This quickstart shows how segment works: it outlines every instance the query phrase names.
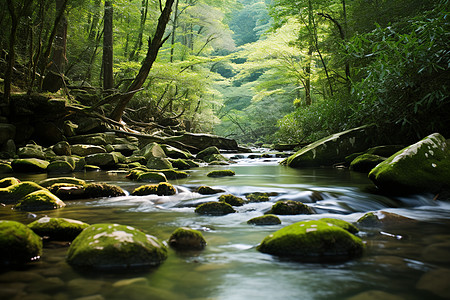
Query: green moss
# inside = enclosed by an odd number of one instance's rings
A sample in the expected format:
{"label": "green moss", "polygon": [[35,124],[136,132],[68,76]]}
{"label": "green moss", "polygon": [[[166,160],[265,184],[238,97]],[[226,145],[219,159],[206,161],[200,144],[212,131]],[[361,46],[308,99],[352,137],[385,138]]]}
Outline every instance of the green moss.
{"label": "green moss", "polygon": [[179,169],[179,170],[183,170],[190,169],[191,167],[187,162],[182,159],[176,159],[171,161],[173,167]]}
{"label": "green moss", "polygon": [[67,262],[74,267],[98,269],[119,269],[135,267],[147,267],[159,265],[168,257],[167,248],[155,237],[138,230],[130,226],[114,224],[96,224],[90,226],[81,232],[72,243],[67,254]]}
{"label": "green moss", "polygon": [[47,167],[47,171],[48,173],[61,174],[65,174],[70,173],[74,171],[74,166],[72,166],[69,162],[65,161],[52,161]]}
{"label": "green moss", "polygon": [[350,166],[350,170],[351,170],[359,172],[368,173],[375,167],[380,163],[384,161],[386,158],[377,155],[369,154],[365,154],[358,156],[351,162]]}
{"label": "green moss", "polygon": [[281,220],[277,216],[270,214],[267,215],[259,216],[251,219],[247,221],[248,224],[257,225],[276,225],[281,224]]}
{"label": "green moss", "polygon": [[362,226],[366,226],[370,227],[375,226],[380,224],[378,216],[374,213],[372,212],[370,212],[365,214],[359,219],[358,219],[357,223]]}
{"label": "green moss", "polygon": [[13,177],[8,177],[0,180],[0,188],[5,188],[14,185],[19,184],[20,182],[17,178]]}
{"label": "green moss", "polygon": [[72,177],[58,177],[56,178],[49,178],[44,180],[39,183],[41,186],[46,188],[54,184],[61,183],[73,184],[83,186],[87,185],[85,184],[87,183],[83,180]]}
{"label": "green moss", "polygon": [[90,183],[85,186],[85,196],[89,198],[109,197],[113,197],[124,196],[126,195],[124,191],[119,187],[115,185],[112,185],[104,183]]}
{"label": "green moss", "polygon": [[269,213],[271,214],[282,215],[288,215],[309,214],[313,214],[314,212],[310,207],[305,204],[301,202],[290,200],[283,200],[276,202],[272,207]]}
{"label": "green moss", "polygon": [[222,195],[218,198],[220,202],[224,202],[231,205],[232,206],[242,206],[246,203],[242,198],[235,196],[231,194],[226,194],[228,195]]}
{"label": "green moss", "polygon": [[209,177],[217,177],[234,176],[235,174],[235,172],[231,170],[213,170],[206,175]]}
{"label": "green moss", "polygon": [[131,194],[137,196],[141,196],[154,194],[160,196],[167,196],[176,194],[176,189],[170,183],[162,182],[162,183],[151,185],[144,185],[139,187],[134,190]]}
{"label": "green moss", "polygon": [[359,232],[359,229],[354,225],[350,223],[343,220],[332,218],[323,218],[318,220],[320,221],[333,224],[334,225],[338,226],[353,234]]}
{"label": "green moss", "polygon": [[65,203],[56,196],[51,193],[47,190],[40,190],[29,194],[19,201],[15,207],[16,209],[21,210],[27,211],[50,210],[64,207]]}
{"label": "green moss", "polygon": [[251,202],[265,202],[269,201],[269,195],[266,193],[254,192],[256,193],[253,193],[246,195],[247,200]]}
{"label": "green moss", "polygon": [[10,164],[8,163],[6,163],[0,162],[0,174],[6,174],[13,173],[13,170]]}
{"label": "green moss", "polygon": [[24,264],[38,259],[42,253],[42,242],[41,238],[25,225],[14,221],[10,221],[0,220],[0,264],[4,265],[15,264]]}
{"label": "green moss", "polygon": [[12,185],[5,188],[0,188],[0,198],[2,202],[2,203],[9,204],[13,204],[27,195],[31,193],[36,191],[43,190],[44,188],[37,184],[33,182],[26,181],[18,184]]}
{"label": "green moss", "polygon": [[216,194],[222,192],[224,192],[224,190],[219,189],[215,189],[208,186],[201,186],[196,189],[196,192],[203,195],[207,195]]}
{"label": "green moss", "polygon": [[220,216],[236,212],[232,207],[232,206],[226,203],[222,202],[216,202],[212,201],[210,202],[204,203],[198,206],[195,210],[196,213],[203,215],[209,215]]}
{"label": "green moss", "polygon": [[178,250],[201,250],[205,248],[206,242],[201,232],[199,231],[184,227],[175,230],[172,234],[169,239],[169,245],[174,248]]}
{"label": "green moss", "polygon": [[290,257],[301,260],[317,262],[346,260],[361,255],[364,247],[362,241],[357,237],[338,226],[320,221],[302,221],[285,227],[266,237],[257,248],[258,251],[279,256]]}
{"label": "green moss", "polygon": [[89,226],[89,224],[79,221],[70,219],[62,218],[54,218],[44,217],[29,224],[27,226],[37,234],[43,237],[47,237],[52,240],[71,241],[77,237],[83,230]]}
{"label": "green moss", "polygon": [[47,188],[51,193],[55,195],[59,198],[63,200],[66,200],[81,199],[85,197],[85,191],[84,186],[80,185],[65,183],[56,183]]}
{"label": "green moss", "polygon": [[139,175],[137,179],[138,181],[157,182],[166,182],[167,180],[166,176],[162,173],[152,172],[144,172]]}
{"label": "green moss", "polygon": [[47,161],[35,158],[26,158],[24,159],[16,159],[11,162],[11,167],[13,168],[14,172],[27,173],[45,173],[46,169],[49,164],[49,162]]}

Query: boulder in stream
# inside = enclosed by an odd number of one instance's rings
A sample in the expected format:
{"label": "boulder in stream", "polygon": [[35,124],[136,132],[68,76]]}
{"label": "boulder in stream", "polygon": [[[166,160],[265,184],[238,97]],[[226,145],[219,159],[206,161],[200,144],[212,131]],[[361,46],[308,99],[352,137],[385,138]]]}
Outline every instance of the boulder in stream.
{"label": "boulder in stream", "polygon": [[25,225],[21,223],[13,221],[0,220],[0,265],[23,264],[39,259],[39,258],[42,253],[43,244],[41,238]]}
{"label": "boulder in stream", "polygon": [[0,174],[6,174],[13,173],[13,170],[10,163],[0,162]]}
{"label": "boulder in stream", "polygon": [[375,167],[380,163],[387,159],[385,158],[377,155],[371,154],[363,154],[359,156],[358,156],[351,162],[350,166],[350,170],[358,172],[367,173],[368,173]]}
{"label": "boulder in stream", "polygon": [[22,199],[15,205],[15,209],[26,211],[31,211],[50,210],[65,207],[65,203],[56,196],[51,193],[47,190],[39,190],[29,194]]}
{"label": "boulder in stream", "polygon": [[370,134],[371,126],[364,126],[331,135],[315,142],[301,149],[291,156],[281,162],[281,163],[290,167],[298,168],[305,167],[330,166],[336,163],[344,162],[347,156],[353,153],[363,151],[370,147]]}
{"label": "boulder in stream", "polygon": [[85,186],[85,197],[88,198],[112,197],[117,197],[126,195],[122,188],[118,186],[105,183],[90,183]]}
{"label": "boulder in stream", "polygon": [[322,218],[318,220],[320,221],[333,224],[334,225],[338,226],[353,234],[355,234],[359,232],[359,229],[354,225],[353,224],[346,221],[340,219],[330,218]]}
{"label": "boulder in stream", "polygon": [[211,201],[202,204],[198,206],[195,210],[195,212],[201,215],[206,215],[221,216],[236,212],[231,205],[227,204],[228,203]]}
{"label": "boulder in stream", "polygon": [[15,204],[19,200],[23,198],[29,194],[40,190],[44,190],[43,187],[33,182],[27,181],[26,181],[11,185],[5,188],[0,188],[0,201],[5,204]]}
{"label": "boulder in stream", "polygon": [[258,251],[283,257],[287,257],[303,261],[316,262],[329,262],[347,260],[361,255],[363,251],[364,247],[361,239],[338,226],[322,221],[302,221],[283,228],[266,237],[257,248]]}
{"label": "boulder in stream", "polygon": [[235,140],[208,134],[184,133],[179,136],[174,136],[166,139],[167,142],[174,141],[180,142],[186,145],[192,146],[200,150],[202,150],[211,146],[214,146],[220,149],[229,150],[239,150],[238,144]]}
{"label": "boulder in stream", "polygon": [[48,173],[57,174],[65,174],[72,173],[74,170],[73,166],[68,162],[66,161],[52,161],[47,167],[47,171]]}
{"label": "boulder in stream", "polygon": [[286,215],[310,214],[314,214],[314,210],[307,205],[303,203],[298,201],[288,200],[280,200],[275,203],[267,214]]}
{"label": "boulder in stream", "polygon": [[5,188],[10,186],[13,185],[19,184],[20,182],[21,181],[14,177],[7,177],[0,180],[0,188]]}
{"label": "boulder in stream", "polygon": [[201,250],[205,248],[206,242],[201,232],[200,231],[184,227],[182,227],[175,230],[171,235],[169,239],[169,245],[173,248],[177,250]]}
{"label": "boulder in stream", "polygon": [[231,176],[235,176],[235,172],[231,170],[213,170],[206,175],[209,177],[222,177]]}
{"label": "boulder in stream", "polygon": [[76,220],[64,218],[57,218],[43,217],[29,224],[28,223],[28,227],[41,237],[46,237],[51,240],[67,241],[71,241],[77,237],[83,230],[89,226],[89,224]]}
{"label": "boulder in stream", "polygon": [[219,197],[219,201],[222,202],[229,204],[232,206],[243,206],[246,202],[245,200],[239,197],[235,196],[231,194],[224,194],[226,195],[222,195]]}
{"label": "boulder in stream", "polygon": [[71,151],[73,155],[77,155],[82,157],[94,154],[102,153],[106,153],[106,151],[104,147],[103,146],[95,145],[76,144],[71,146]]}
{"label": "boulder in stream", "polygon": [[205,195],[210,195],[220,193],[225,191],[221,189],[217,189],[207,186],[199,186],[195,191],[200,194]]}
{"label": "boulder in stream", "polygon": [[49,164],[49,162],[41,159],[33,158],[25,158],[23,159],[16,159],[11,162],[11,168],[12,166],[14,172],[23,173],[45,173],[46,169]]}
{"label": "boulder in stream", "polygon": [[425,192],[438,193],[444,190],[450,190],[450,148],[445,138],[437,132],[408,147],[396,153],[383,162],[378,165],[369,173],[369,177],[379,189],[390,192],[399,193],[410,193]]}
{"label": "boulder in stream", "polygon": [[277,225],[281,224],[281,222],[280,218],[275,215],[271,214],[267,214],[265,215],[256,217],[251,219],[247,221],[247,224],[262,226],[263,225]]}
{"label": "boulder in stream", "polygon": [[130,226],[115,224],[94,224],[82,231],[72,243],[67,254],[67,261],[71,266],[79,268],[96,269],[113,269],[138,268],[148,267],[160,265],[168,257],[167,247],[155,237]]}
{"label": "boulder in stream", "polygon": [[176,190],[173,186],[172,184],[166,182],[162,182],[158,184],[144,185],[137,188],[130,194],[132,195],[139,196],[150,195],[167,196],[176,194]]}

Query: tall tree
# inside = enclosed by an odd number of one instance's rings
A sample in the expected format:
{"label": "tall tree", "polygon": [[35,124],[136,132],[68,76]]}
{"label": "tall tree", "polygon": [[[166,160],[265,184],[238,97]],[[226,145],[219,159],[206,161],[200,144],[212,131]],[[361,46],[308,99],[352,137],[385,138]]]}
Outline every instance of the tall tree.
{"label": "tall tree", "polygon": [[114,85],[113,74],[113,8],[112,1],[105,1],[104,26],[103,47],[103,89],[108,90],[112,89]]}
{"label": "tall tree", "polygon": [[[149,36],[148,45],[148,50],[146,56],[143,61],[140,69],[137,75],[128,89],[127,93],[121,98],[110,116],[113,120],[120,121],[127,105],[131,100],[135,92],[141,89],[146,80],[151,69],[157,57],[159,50],[163,44],[170,36],[164,37],[165,31],[170,18],[171,13],[174,0],[167,0],[161,12],[153,39]],[[162,8],[162,4],[160,0],[161,9]]]}

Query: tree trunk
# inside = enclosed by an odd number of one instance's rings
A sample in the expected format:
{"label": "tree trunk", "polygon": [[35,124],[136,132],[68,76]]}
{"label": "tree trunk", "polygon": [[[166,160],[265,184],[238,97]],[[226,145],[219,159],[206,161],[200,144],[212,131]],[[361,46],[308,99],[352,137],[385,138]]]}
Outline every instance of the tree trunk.
{"label": "tree trunk", "polygon": [[108,90],[112,89],[114,85],[113,80],[113,10],[112,1],[105,1],[104,24],[103,49],[103,89]]}
{"label": "tree trunk", "polygon": [[172,32],[171,41],[171,47],[170,58],[170,62],[173,62],[174,54],[175,35],[178,21],[178,10],[179,0],[176,0],[175,7],[174,15]]}
{"label": "tree trunk", "polygon": [[305,105],[309,106],[312,102],[311,97],[311,66],[312,62],[313,46],[314,43],[313,38],[313,11],[312,4],[311,0],[308,0],[308,16],[309,36],[310,34],[308,41],[309,45],[308,49],[307,60],[305,70],[306,75],[305,82]]}
{"label": "tree trunk", "polygon": [[13,4],[11,0],[7,0],[8,9],[11,16],[11,21],[12,21],[10,34],[9,51],[8,55],[7,68],[5,72],[4,89],[4,101],[7,106],[9,105],[10,96],[11,92],[12,74],[14,66],[15,60],[15,45],[16,35],[18,24],[18,17]]}
{"label": "tree trunk", "polygon": [[57,14],[62,10],[60,21],[57,25],[57,29],[53,45],[53,55],[51,64],[49,70],[44,79],[42,89],[44,91],[55,92],[64,86],[64,69],[66,58],[67,32],[67,19],[64,13],[65,7],[65,0],[56,0],[56,10]]}
{"label": "tree trunk", "polygon": [[[157,57],[158,52],[163,43],[167,40],[168,37],[164,39],[164,35],[166,27],[170,19],[170,15],[171,13],[174,0],[167,0],[160,16],[158,20],[157,28],[153,40],[149,37],[148,44],[148,49],[147,54],[145,58],[142,63],[141,67],[138,74],[128,89],[128,92],[136,91],[142,87]],[[119,102],[110,116],[113,120],[120,121],[125,109],[132,98],[134,94],[125,95]]]}
{"label": "tree trunk", "polygon": [[137,40],[133,49],[131,52],[129,60],[134,61],[138,60],[139,56],[143,43],[143,35],[148,12],[148,0],[142,0],[141,15],[140,26]]}

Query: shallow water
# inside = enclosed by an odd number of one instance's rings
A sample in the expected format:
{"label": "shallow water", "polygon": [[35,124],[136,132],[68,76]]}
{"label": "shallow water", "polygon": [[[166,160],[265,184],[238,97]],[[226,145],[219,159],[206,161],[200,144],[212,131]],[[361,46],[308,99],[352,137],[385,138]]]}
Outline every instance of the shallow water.
{"label": "shallow water", "polygon": [[[14,211],[8,206],[0,207],[0,218],[28,223],[45,215],[77,219],[91,224],[110,222],[133,226],[144,230],[166,241],[173,231],[181,225],[201,230],[209,245],[201,252],[180,253],[170,250],[169,258],[159,267],[149,270],[135,270],[117,273],[105,272],[78,273],[65,263],[67,245],[63,243],[47,245],[41,260],[19,270],[1,270],[0,275],[0,299],[74,299],[91,296],[96,299],[332,299],[450,299],[450,203],[433,200],[433,195],[417,195],[399,198],[377,195],[366,175],[338,169],[319,168],[298,170],[280,166],[278,158],[251,159],[244,157],[236,164],[192,169],[188,178],[171,182],[178,190],[177,195],[167,197],[147,196],[128,196],[105,199],[89,199],[77,201],[66,201],[67,207],[58,210],[30,213]],[[363,257],[345,263],[331,264],[303,263],[281,259],[256,251],[255,247],[266,235],[297,221],[332,217],[355,222],[368,211],[389,211],[415,220],[382,228],[361,228],[359,235],[367,245]],[[239,213],[223,216],[199,216],[194,213],[194,204],[217,199],[219,195],[203,196],[191,191],[201,185],[209,185],[241,197],[253,192],[276,192],[269,203],[252,203],[236,208]],[[283,199],[299,200],[313,207],[318,215],[279,216],[283,224],[274,226],[251,226],[246,223],[249,219],[263,214],[276,201]],[[92,172],[73,174],[80,179],[117,184],[129,192],[142,184],[127,180],[122,172]],[[205,175],[210,171],[223,168],[235,170],[237,176],[226,178],[210,178]],[[47,175],[17,175],[19,179],[39,182]]]}

